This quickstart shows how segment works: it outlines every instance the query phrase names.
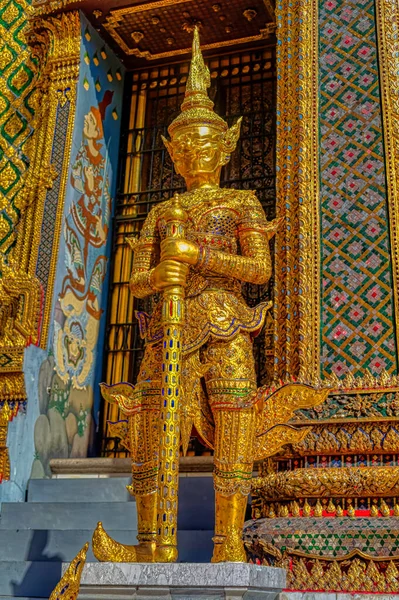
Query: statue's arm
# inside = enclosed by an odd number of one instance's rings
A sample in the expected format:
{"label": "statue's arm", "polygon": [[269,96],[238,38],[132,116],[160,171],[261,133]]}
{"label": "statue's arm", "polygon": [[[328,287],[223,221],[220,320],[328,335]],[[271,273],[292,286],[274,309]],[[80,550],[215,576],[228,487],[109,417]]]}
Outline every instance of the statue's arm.
{"label": "statue's arm", "polygon": [[157,228],[157,216],[156,211],[152,209],[145,222],[141,231],[139,240],[135,249],[134,254],[133,266],[129,284],[132,294],[137,298],[144,298],[157,292],[152,280],[154,269],[159,260],[159,238]]}
{"label": "statue's arm", "polygon": [[238,233],[241,251],[241,255],[231,255],[209,248],[201,248],[198,265],[200,269],[210,271],[246,282],[258,284],[265,284],[270,278],[272,269],[271,262],[268,231],[270,226],[267,221],[262,207],[256,197],[251,195],[245,205],[242,217],[238,226]]}

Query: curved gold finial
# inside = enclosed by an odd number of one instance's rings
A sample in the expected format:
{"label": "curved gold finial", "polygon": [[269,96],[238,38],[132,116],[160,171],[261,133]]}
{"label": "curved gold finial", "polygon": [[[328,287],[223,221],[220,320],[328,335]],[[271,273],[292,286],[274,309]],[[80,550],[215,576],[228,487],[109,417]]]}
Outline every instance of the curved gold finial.
{"label": "curved gold finial", "polygon": [[195,25],[192,49],[192,57],[186,87],[184,100],[181,106],[181,113],[171,124],[168,129],[170,136],[179,128],[195,125],[215,127],[225,133],[228,128],[227,123],[213,111],[214,104],[208,96],[207,90],[210,86],[211,80],[209,70],[204,61],[200,47],[200,41],[198,27]]}
{"label": "curved gold finial", "polygon": [[77,600],[79,594],[80,584],[82,573],[86,560],[87,553],[89,546],[87,542],[77,555],[72,561],[59,582],[51,594],[49,600]]}

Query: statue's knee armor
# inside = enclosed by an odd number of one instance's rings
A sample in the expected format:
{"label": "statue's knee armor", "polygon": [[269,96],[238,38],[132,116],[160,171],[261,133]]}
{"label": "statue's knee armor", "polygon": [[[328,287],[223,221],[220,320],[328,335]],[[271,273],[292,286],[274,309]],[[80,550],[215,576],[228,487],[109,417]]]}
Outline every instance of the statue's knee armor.
{"label": "statue's knee armor", "polygon": [[253,466],[253,459],[256,428],[256,416],[255,399],[256,383],[250,380],[227,381],[219,379],[207,381],[207,386],[210,397],[210,403],[215,423],[214,485],[216,491],[228,496],[240,492],[244,495],[249,495]]}
{"label": "statue's knee armor", "polygon": [[160,406],[160,382],[152,382],[148,381],[138,383],[135,389],[135,408],[129,419],[129,430],[132,465],[132,482],[131,493],[138,497],[155,492],[157,488],[159,463],[159,428]]}

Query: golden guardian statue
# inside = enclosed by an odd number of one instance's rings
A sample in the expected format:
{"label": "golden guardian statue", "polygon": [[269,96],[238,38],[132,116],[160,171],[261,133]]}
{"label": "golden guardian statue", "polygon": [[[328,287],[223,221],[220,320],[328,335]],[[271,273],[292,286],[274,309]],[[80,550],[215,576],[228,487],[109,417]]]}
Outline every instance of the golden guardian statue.
{"label": "golden guardian statue", "polygon": [[254,461],[273,454],[286,443],[297,442],[308,433],[308,428],[300,430],[285,424],[298,408],[317,405],[324,401],[327,392],[316,391],[306,385],[290,384],[275,390],[257,388],[251,338],[262,328],[270,303],[262,303],[252,309],[246,305],[241,292],[241,283],[265,284],[271,276],[269,241],[279,223],[267,221],[263,209],[254,192],[219,188],[221,169],[227,164],[239,138],[241,118],[230,130],[225,121],[215,113],[207,92],[211,78],[200,51],[198,29],[194,30],[192,60],[181,112],[169,127],[170,141],[163,139],[177,171],[186,180],[187,192],[155,206],[148,215],[134,249],[134,261],[130,284],[131,291],[138,299],[157,293],[163,294],[151,317],[139,313],[140,331],[145,340],[145,351],[136,385],[122,383],[111,386],[101,385],[105,400],[116,403],[128,418],[127,443],[131,451],[133,483],[130,489],[136,498],[138,518],[138,545],[125,546],[111,539],[99,523],[93,538],[94,554],[101,561],[173,562],[177,560],[177,510],[179,455],[181,446],[186,451],[193,427],[206,445],[214,450],[215,528],[213,562],[246,560],[242,532]]}

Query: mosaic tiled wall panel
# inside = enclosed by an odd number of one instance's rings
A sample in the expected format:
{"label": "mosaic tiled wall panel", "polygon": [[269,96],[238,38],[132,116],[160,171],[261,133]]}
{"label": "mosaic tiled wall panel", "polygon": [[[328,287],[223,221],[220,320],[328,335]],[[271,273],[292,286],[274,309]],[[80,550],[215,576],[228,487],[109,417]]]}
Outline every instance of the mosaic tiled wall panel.
{"label": "mosaic tiled wall panel", "polygon": [[21,209],[21,191],[24,185],[23,176],[28,166],[28,160],[26,152],[27,143],[32,133],[33,110],[32,93],[35,87],[37,71],[37,64],[28,51],[24,37],[24,29],[31,0],[6,0],[0,3],[0,252],[8,254],[15,241],[15,227],[19,220]]}
{"label": "mosaic tiled wall panel", "polygon": [[289,517],[291,518],[260,519],[253,521],[248,521],[244,531],[244,541],[250,541],[256,536],[262,540],[279,548],[287,547],[304,552],[317,554],[323,556],[343,556],[355,549],[374,556],[385,556],[398,555],[399,551],[398,533],[399,519],[363,518],[354,519],[340,518],[310,518],[306,519]]}
{"label": "mosaic tiled wall panel", "polygon": [[385,370],[394,374],[397,369],[395,341],[391,268],[387,205],[377,57],[374,0],[323,0],[319,6],[320,63],[321,190],[322,235],[322,367],[324,376],[334,373],[339,377],[350,371],[356,376],[362,374],[367,367],[374,376]]}

